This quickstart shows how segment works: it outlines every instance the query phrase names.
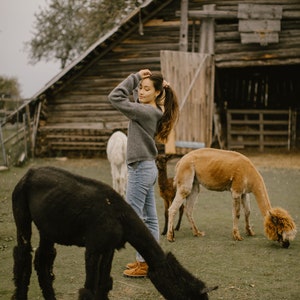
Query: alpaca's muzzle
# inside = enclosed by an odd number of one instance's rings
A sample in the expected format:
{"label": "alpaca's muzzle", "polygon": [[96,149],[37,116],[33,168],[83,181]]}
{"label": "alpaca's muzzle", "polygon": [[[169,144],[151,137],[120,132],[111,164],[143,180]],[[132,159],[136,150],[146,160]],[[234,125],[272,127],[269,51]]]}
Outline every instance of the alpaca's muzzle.
{"label": "alpaca's muzzle", "polygon": [[278,232],[278,241],[283,248],[288,248],[290,245],[290,241],[288,237],[285,233],[284,231],[283,234],[279,234]]}
{"label": "alpaca's muzzle", "polygon": [[284,233],[283,235],[278,233],[278,241],[283,248],[288,248],[290,245],[289,239],[286,238]]}
{"label": "alpaca's muzzle", "polygon": [[280,243],[283,248],[288,248],[290,244],[291,243],[287,240],[288,241],[284,241],[280,242]]}
{"label": "alpaca's muzzle", "polygon": [[278,234],[279,238],[278,237],[278,242],[280,243],[283,248],[288,248],[290,245],[290,241],[294,240],[297,231],[298,230],[294,229],[287,232],[285,230],[282,234]]}

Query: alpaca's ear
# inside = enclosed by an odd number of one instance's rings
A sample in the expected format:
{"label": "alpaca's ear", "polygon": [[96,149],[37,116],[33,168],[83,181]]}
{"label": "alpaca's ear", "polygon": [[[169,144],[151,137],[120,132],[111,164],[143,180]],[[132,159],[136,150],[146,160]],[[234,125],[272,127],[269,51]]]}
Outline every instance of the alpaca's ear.
{"label": "alpaca's ear", "polygon": [[201,290],[200,294],[205,294],[217,289],[218,289],[218,286],[214,286],[216,287],[212,287],[208,288],[210,287],[205,287],[205,288]]}
{"label": "alpaca's ear", "polygon": [[278,223],[278,218],[269,211],[269,213],[271,220],[274,225],[277,225]]}

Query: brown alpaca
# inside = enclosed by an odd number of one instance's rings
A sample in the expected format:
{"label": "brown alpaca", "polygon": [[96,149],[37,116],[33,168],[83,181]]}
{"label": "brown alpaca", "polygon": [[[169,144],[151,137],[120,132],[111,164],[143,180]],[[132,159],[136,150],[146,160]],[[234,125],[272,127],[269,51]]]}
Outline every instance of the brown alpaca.
{"label": "brown alpaca", "polygon": [[[165,235],[167,231],[168,219],[168,210],[171,205],[176,193],[176,190],[173,183],[173,177],[168,178],[167,171],[167,161],[175,156],[171,154],[164,155],[162,154],[159,154],[156,159],[156,163],[158,170],[158,182],[160,194],[164,201],[164,215],[165,219],[164,228],[161,235]],[[184,205],[181,205],[179,209],[179,218],[177,224],[175,228],[178,231],[180,228],[182,217],[184,210]]]}
{"label": "brown alpaca", "polygon": [[287,248],[296,235],[296,226],[292,218],[286,211],[281,208],[272,208],[263,178],[249,159],[245,156],[237,152],[231,151],[208,148],[203,148],[192,151],[182,157],[176,166],[176,172],[174,182],[177,192],[173,202],[169,210],[169,218],[167,239],[174,242],[173,220],[176,213],[186,198],[186,212],[189,216],[194,236],[199,236],[204,235],[195,225],[192,214],[194,203],[200,190],[198,185],[200,184],[209,190],[220,191],[230,191],[233,199],[233,238],[236,240],[242,240],[238,227],[238,223],[240,215],[240,207],[242,203],[245,212],[246,232],[249,235],[255,235],[249,223],[250,211],[249,193],[253,193],[256,199],[259,208],[264,218],[264,223],[265,233],[268,238],[279,242],[283,247]]}

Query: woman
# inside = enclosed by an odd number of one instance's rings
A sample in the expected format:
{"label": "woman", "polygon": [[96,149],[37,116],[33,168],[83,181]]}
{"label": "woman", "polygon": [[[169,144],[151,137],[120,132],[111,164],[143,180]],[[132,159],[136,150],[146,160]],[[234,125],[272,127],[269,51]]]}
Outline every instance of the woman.
{"label": "woman", "polygon": [[[156,140],[163,143],[166,142],[167,138],[177,119],[179,111],[177,98],[174,92],[163,78],[160,72],[152,72],[148,69],[143,69],[135,74],[131,74],[112,91],[108,97],[112,105],[129,119],[127,151],[128,178],[126,195],[126,199],[146,225],[157,241],[159,240],[159,229],[155,197],[155,190],[154,186],[157,178],[158,171],[155,163],[155,159],[158,153],[156,146]],[[143,277],[147,276],[148,266],[141,255],[137,252],[136,257],[136,262],[127,264],[127,268],[123,274],[129,277]],[[136,88],[138,95],[134,102],[130,101],[131,95],[136,96]]]}

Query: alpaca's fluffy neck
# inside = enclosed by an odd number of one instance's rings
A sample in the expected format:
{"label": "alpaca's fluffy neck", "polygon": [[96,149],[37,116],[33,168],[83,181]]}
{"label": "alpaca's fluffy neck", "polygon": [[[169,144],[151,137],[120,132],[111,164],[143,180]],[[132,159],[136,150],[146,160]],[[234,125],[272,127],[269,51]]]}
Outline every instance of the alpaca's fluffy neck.
{"label": "alpaca's fluffy neck", "polygon": [[156,263],[158,263],[165,259],[165,254],[159,244],[155,239],[151,233],[140,218],[136,215],[129,211],[126,220],[126,225],[124,221],[125,240],[129,242],[143,257],[145,259],[149,266],[154,267]]}
{"label": "alpaca's fluffy neck", "polygon": [[164,169],[160,168],[158,168],[158,183],[161,189],[165,189],[164,188],[167,183],[167,169],[166,171],[167,166],[166,165]]}
{"label": "alpaca's fluffy neck", "polygon": [[266,187],[264,181],[262,177],[258,172],[256,178],[257,179],[254,183],[252,187],[252,193],[253,193],[255,197],[259,208],[263,216],[266,216],[268,212],[271,208],[271,205]]}

